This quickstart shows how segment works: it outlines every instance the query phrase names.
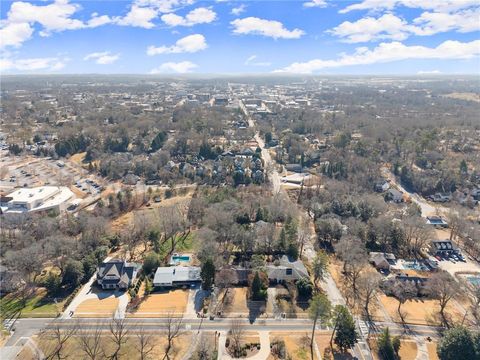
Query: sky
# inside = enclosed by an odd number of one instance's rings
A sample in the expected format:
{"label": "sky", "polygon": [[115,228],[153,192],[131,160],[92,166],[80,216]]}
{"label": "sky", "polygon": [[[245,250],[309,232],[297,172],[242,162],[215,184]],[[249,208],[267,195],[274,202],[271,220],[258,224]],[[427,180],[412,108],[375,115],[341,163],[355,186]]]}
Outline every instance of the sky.
{"label": "sky", "polygon": [[130,74],[169,74],[173,73],[234,74],[286,73],[311,74],[395,74],[399,75],[426,74],[480,74],[480,0],[362,0],[354,1],[332,0],[253,0],[239,1],[217,0],[207,1],[185,0],[104,0],[100,1],[66,0],[13,1],[0,0],[0,73],[5,74],[37,74],[48,73],[71,74],[93,73]]}

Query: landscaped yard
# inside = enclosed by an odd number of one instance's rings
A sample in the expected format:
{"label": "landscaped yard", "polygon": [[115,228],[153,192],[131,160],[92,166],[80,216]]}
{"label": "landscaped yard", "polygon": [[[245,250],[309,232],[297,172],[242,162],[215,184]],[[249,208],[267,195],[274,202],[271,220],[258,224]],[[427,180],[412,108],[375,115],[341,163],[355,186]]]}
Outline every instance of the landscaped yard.
{"label": "landscaped yard", "polygon": [[119,300],[114,296],[102,299],[89,299],[82,302],[75,310],[74,317],[112,317],[118,306]]}
{"label": "landscaped yard", "polygon": [[186,309],[188,298],[188,290],[172,290],[170,291],[153,293],[147,296],[146,299],[141,302],[137,310],[126,315],[130,317],[165,317],[171,314],[174,316],[181,317]]}
{"label": "landscaped yard", "polygon": [[59,299],[57,304],[46,296],[46,290],[42,288],[35,291],[27,298],[25,304],[23,302],[21,296],[17,293],[8,294],[0,299],[0,312],[3,319],[6,316],[10,316],[14,313],[21,310],[21,317],[56,317],[63,307],[64,299]]}
{"label": "landscaped yard", "polygon": [[[270,343],[275,339],[282,340],[285,342],[285,347],[287,352],[291,357],[292,359],[305,360],[311,360],[310,344],[309,335],[307,332],[271,332],[270,335]],[[314,360],[318,360],[318,359],[314,352]],[[268,359],[275,359],[271,354]]]}

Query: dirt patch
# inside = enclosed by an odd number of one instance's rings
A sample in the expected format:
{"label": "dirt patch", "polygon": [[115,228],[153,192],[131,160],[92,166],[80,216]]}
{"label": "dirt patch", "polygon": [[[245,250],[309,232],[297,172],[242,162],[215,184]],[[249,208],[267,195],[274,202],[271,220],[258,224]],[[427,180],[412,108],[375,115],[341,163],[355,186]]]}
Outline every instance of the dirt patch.
{"label": "dirt patch", "polygon": [[477,102],[480,102],[480,94],[474,93],[467,93],[469,92],[462,93],[458,92],[454,92],[449,94],[443,95],[445,97],[462,100]]}
{"label": "dirt patch", "polygon": [[188,299],[188,290],[171,290],[173,291],[149,294],[144,301],[143,300],[136,311],[126,315],[129,317],[165,317],[171,314],[176,317],[181,317],[185,311]]}
{"label": "dirt patch", "polygon": [[112,317],[118,307],[119,301],[117,298],[113,297],[102,299],[89,299],[82,302],[75,310],[74,317]]}

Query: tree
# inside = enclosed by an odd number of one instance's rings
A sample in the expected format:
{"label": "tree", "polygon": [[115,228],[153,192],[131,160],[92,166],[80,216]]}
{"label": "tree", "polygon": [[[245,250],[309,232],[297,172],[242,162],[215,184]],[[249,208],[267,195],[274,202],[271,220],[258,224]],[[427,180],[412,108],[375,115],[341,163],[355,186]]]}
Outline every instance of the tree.
{"label": "tree", "polygon": [[257,271],[256,271],[252,281],[251,282],[251,299],[255,301],[261,301],[265,300],[267,296],[267,292],[266,287],[260,276],[259,272]]}
{"label": "tree", "polygon": [[381,333],[378,338],[377,342],[378,350],[379,354],[383,360],[395,360],[395,351],[392,343],[392,339],[390,335],[389,329],[387,326]]}
{"label": "tree", "polygon": [[68,349],[65,345],[69,339],[73,338],[77,333],[79,328],[78,323],[76,323],[69,327],[63,328],[59,321],[56,321],[52,324],[50,324],[48,329],[41,332],[40,337],[52,339],[51,345],[52,349],[44,350],[46,360],[50,360],[55,359],[60,360],[68,358]]}
{"label": "tree", "polygon": [[312,360],[313,358],[313,345],[316,325],[319,320],[325,323],[330,319],[331,315],[331,304],[326,295],[324,294],[317,294],[311,299],[308,310],[310,319],[313,320],[312,333],[310,347]]}
{"label": "tree", "polygon": [[75,288],[80,285],[84,277],[84,272],[83,265],[80,261],[72,260],[68,260],[66,263],[64,272],[63,274],[62,283],[67,286],[71,288]]}
{"label": "tree", "polygon": [[392,291],[398,302],[397,312],[403,324],[405,324],[405,313],[401,311],[401,307],[405,302],[414,298],[418,295],[418,290],[416,286],[413,282],[407,281],[395,280],[392,285]]}
{"label": "tree", "polygon": [[233,356],[236,357],[240,357],[241,355],[241,351],[242,347],[241,346],[244,335],[245,329],[245,327],[241,321],[241,320],[236,319],[231,322],[229,333],[231,340],[233,344]]}
{"label": "tree", "polygon": [[47,291],[48,296],[52,297],[56,295],[59,291],[61,287],[61,283],[62,281],[59,275],[53,274],[55,273],[50,272],[45,280],[44,285]]}
{"label": "tree", "polygon": [[334,309],[334,313],[332,317],[335,321],[334,329],[335,337],[334,341],[341,351],[344,352],[353,347],[357,341],[358,335],[356,331],[354,319],[353,318],[346,307],[342,305],[337,305]]}
{"label": "tree", "polygon": [[154,272],[161,264],[160,256],[156,253],[152,252],[148,254],[147,254],[144,260],[143,267],[143,271],[146,276],[148,276]]}
{"label": "tree", "polygon": [[319,287],[318,283],[323,280],[328,272],[329,263],[329,259],[328,256],[325,251],[321,250],[316,254],[316,256],[313,263],[313,275],[314,277],[313,282],[316,290],[318,291]]}
{"label": "tree", "polygon": [[151,151],[154,152],[162,148],[162,147],[166,140],[168,136],[166,132],[164,131],[160,131],[155,137],[152,141],[151,146]]}
{"label": "tree", "polygon": [[137,343],[136,348],[139,354],[140,360],[147,360],[150,358],[149,355],[155,348],[155,339],[154,339],[152,334],[147,332],[142,327],[136,335],[137,339]]}
{"label": "tree", "polygon": [[440,308],[440,314],[442,318],[442,322],[445,326],[449,327],[449,322],[446,317],[445,313],[445,309],[448,304],[452,299],[458,291],[458,283],[446,272],[438,272],[433,275],[427,282],[427,288],[430,296],[438,301]]}
{"label": "tree", "polygon": [[307,299],[311,297],[313,292],[313,287],[311,281],[307,278],[302,278],[296,282],[296,284],[298,291],[298,296],[303,299]]}
{"label": "tree", "polygon": [[101,342],[102,334],[102,324],[97,323],[93,330],[87,329],[82,330],[80,334],[77,338],[80,348],[83,352],[86,358],[93,360],[97,360],[104,359],[105,355],[103,351]]}
{"label": "tree", "polygon": [[201,268],[201,272],[200,275],[202,279],[202,286],[204,290],[210,290],[212,287],[214,283],[215,275],[215,266],[212,260],[209,257],[203,264]]}
{"label": "tree", "polygon": [[109,324],[109,329],[111,340],[114,344],[113,353],[108,357],[113,360],[119,360],[122,356],[121,352],[122,348],[127,341],[127,336],[128,330],[126,324],[125,319],[119,318],[113,318]]}
{"label": "tree", "polygon": [[459,326],[446,331],[444,335],[440,340],[437,347],[437,353],[440,359],[441,360],[473,359],[480,359],[480,352],[478,352],[478,346],[476,351],[475,348],[475,342],[472,333],[467,329],[465,327]]}
{"label": "tree", "polygon": [[238,279],[237,273],[234,269],[230,269],[226,268],[222,269],[216,273],[215,280],[215,285],[220,289],[226,289],[223,298],[224,300],[227,296],[228,291],[231,286],[237,283]]}
{"label": "tree", "polygon": [[363,302],[363,307],[364,311],[367,321],[371,321],[370,308],[372,302],[375,298],[381,282],[382,276],[376,272],[374,273],[364,273],[359,277],[358,283],[360,298]]}
{"label": "tree", "polygon": [[164,359],[170,359],[170,352],[172,349],[174,340],[182,334],[181,330],[182,324],[182,318],[179,318],[175,319],[172,314],[168,314],[167,319],[166,327],[167,343],[165,349],[165,354],[163,358]]}

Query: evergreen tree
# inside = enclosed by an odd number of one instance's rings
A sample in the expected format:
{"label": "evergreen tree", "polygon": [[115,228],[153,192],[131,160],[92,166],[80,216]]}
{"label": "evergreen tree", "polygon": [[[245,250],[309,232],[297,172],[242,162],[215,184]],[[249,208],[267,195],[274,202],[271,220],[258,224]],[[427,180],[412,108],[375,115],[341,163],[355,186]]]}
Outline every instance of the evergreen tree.
{"label": "evergreen tree", "polygon": [[389,331],[389,329],[387,326],[382,332],[379,337],[377,342],[379,354],[383,360],[395,360],[395,354],[394,349]]}
{"label": "evergreen tree", "polygon": [[202,286],[204,290],[210,290],[212,287],[214,283],[215,271],[215,266],[212,260],[211,259],[207,259],[203,264],[202,266],[200,275],[202,279]]}
{"label": "evergreen tree", "polygon": [[349,349],[353,347],[357,341],[358,337],[355,327],[354,319],[353,318],[346,307],[341,305],[335,306],[335,313],[334,317],[336,318],[335,329],[336,329],[334,343],[339,347],[341,351],[345,352]]}

